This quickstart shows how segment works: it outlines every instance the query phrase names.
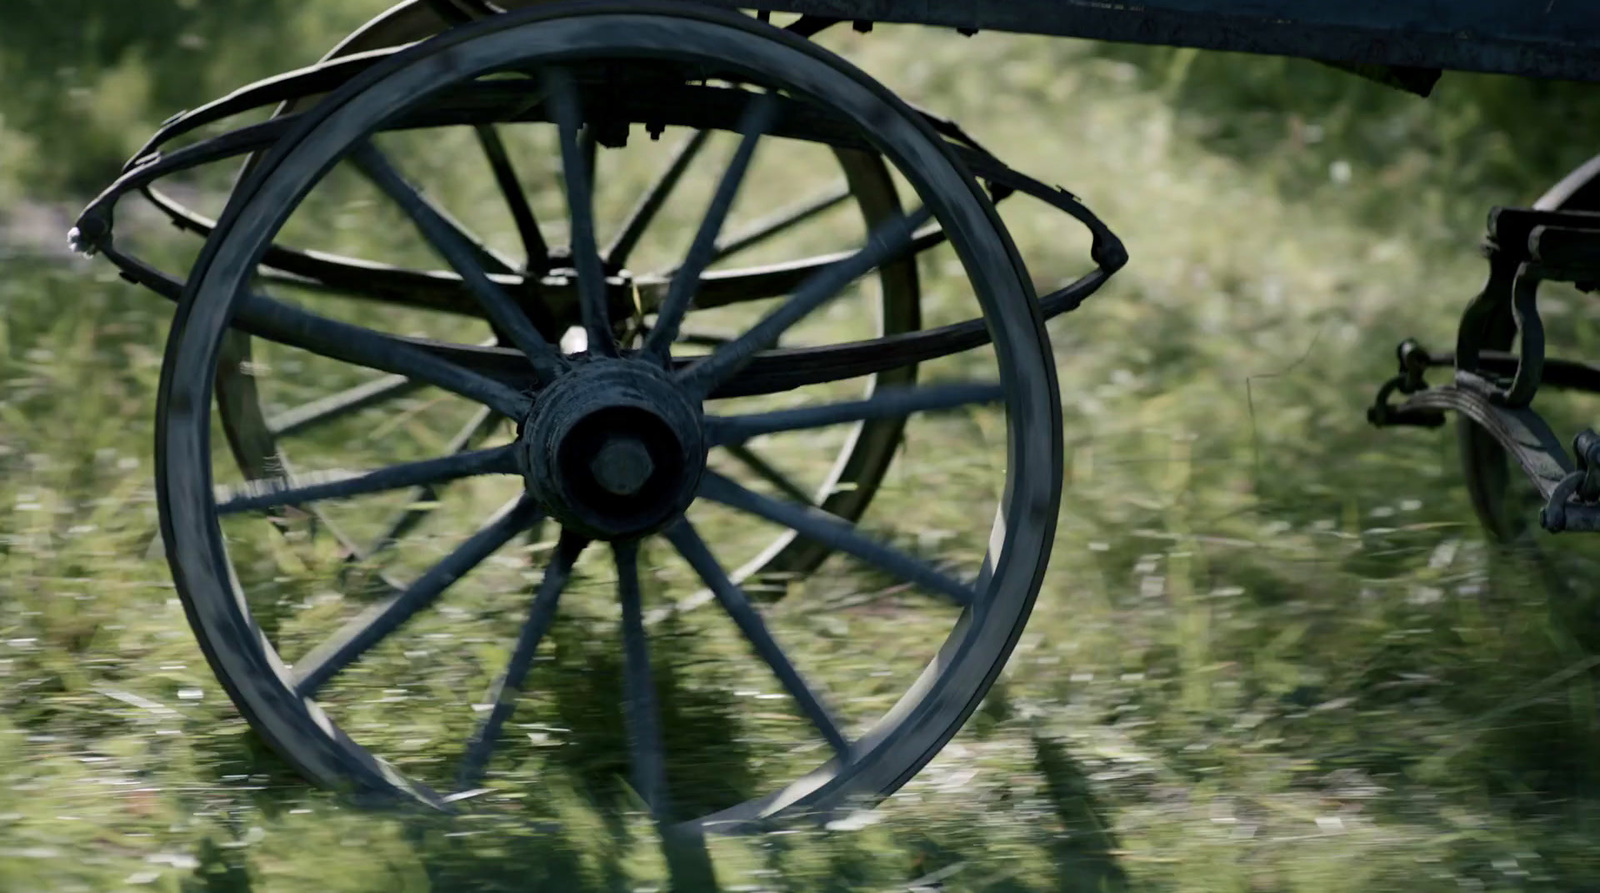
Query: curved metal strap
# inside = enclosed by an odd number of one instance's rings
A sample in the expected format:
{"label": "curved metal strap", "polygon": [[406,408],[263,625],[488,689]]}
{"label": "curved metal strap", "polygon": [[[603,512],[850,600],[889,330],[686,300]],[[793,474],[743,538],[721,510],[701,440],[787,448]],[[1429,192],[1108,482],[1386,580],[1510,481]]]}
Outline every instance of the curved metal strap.
{"label": "curved metal strap", "polygon": [[[1514,263],[1501,256],[1497,248],[1490,246],[1490,277],[1482,292],[1470,302],[1459,325],[1455,355],[1458,386],[1482,393],[1507,406],[1520,408],[1530,405],[1542,382],[1546,348],[1543,327],[1537,306],[1538,289],[1545,276],[1542,267],[1533,262]],[[1517,365],[1508,384],[1502,384],[1500,376],[1490,376],[1481,365],[1484,351],[1508,348],[1519,332],[1521,336]]]}
{"label": "curved metal strap", "polygon": [[[808,385],[873,374],[980,347],[990,342],[989,329],[982,318],[931,329],[821,347],[776,349],[758,353],[741,376],[710,394],[716,399],[785,392]],[[418,348],[514,387],[531,389],[538,385],[520,352],[504,348],[454,344],[373,333],[397,346]],[[175,302],[180,300],[185,283],[132,256],[119,252],[109,238],[104,245],[104,255],[120,269],[124,278]],[[1098,269],[1039,301],[1040,315],[1047,319],[1073,311],[1109,280],[1110,274]],[[238,329],[267,338],[270,334],[252,318],[247,306],[234,321]],[[696,361],[687,357],[676,360],[680,366]]]}
{"label": "curved metal strap", "polygon": [[182,112],[168,119],[124,166],[124,173],[142,165],[165,144],[180,136],[212,123],[250,111],[284,102],[301,100],[331,91],[366,69],[403,48],[396,47],[345,56],[257,81],[193,110]]}
{"label": "curved metal strap", "polygon": [[1536,264],[1526,263],[1520,266],[1513,287],[1512,310],[1516,325],[1521,334],[1519,362],[1511,384],[1505,390],[1501,398],[1507,406],[1520,408],[1530,405],[1542,381],[1546,349],[1543,325],[1537,309],[1538,289],[1543,277],[1541,269]]}
{"label": "curved metal strap", "polygon": [[1546,500],[1575,467],[1560,441],[1541,417],[1532,410],[1498,405],[1489,395],[1455,386],[1443,386],[1420,391],[1389,410],[1395,422],[1403,422],[1407,415],[1435,414],[1441,411],[1455,411],[1470,419],[1490,435],[1518,464]]}
{"label": "curved metal strap", "polygon": [[[75,246],[86,252],[102,249],[125,277],[175,299],[184,283],[113,247],[111,235],[113,206],[129,191],[146,190],[159,178],[185,169],[270,148],[296,123],[297,114],[245,126],[164,154],[159,148],[175,137],[243,111],[327,92],[400,49],[390,48],[332,60],[255,84],[168,122],[133,160],[122,176],[91,203],[79,219]],[[769,393],[836,378],[843,367],[865,375],[976,347],[990,340],[982,319],[938,329],[811,350],[766,352],[730,390],[743,394]],[[1126,249],[1109,228],[1073,195],[1012,170],[949,124],[932,123],[959,159],[973,176],[989,182],[996,200],[1020,191],[1072,216],[1090,230],[1093,240],[1091,254],[1098,268],[1038,302],[1045,318],[1075,309],[1128,261]],[[415,110],[390,124],[396,128],[549,120],[541,97],[531,99],[524,84],[501,80],[468,82],[440,92],[426,108]],[[748,100],[746,91],[698,85],[658,85],[648,92],[608,92],[611,113],[625,120],[704,128],[727,127]],[[272,246],[266,263],[313,281],[387,278],[408,287],[423,283],[448,289],[451,284],[430,273],[391,268]],[[873,150],[864,137],[838,116],[800,102],[784,100],[788,105],[774,134],[840,148]],[[212,223],[169,199],[151,195],[157,207],[183,229],[208,233]],[[944,235],[935,230],[917,239],[935,245]]]}
{"label": "curved metal strap", "polygon": [[1540,514],[1540,524],[1551,533],[1600,531],[1600,506],[1582,501],[1582,492],[1588,473],[1577,468],[1545,421],[1531,409],[1502,406],[1486,394],[1453,386],[1432,388],[1417,393],[1396,407],[1382,403],[1394,389],[1386,385],[1373,414],[1384,419],[1379,424],[1407,424],[1407,418],[1432,420],[1445,410],[1455,411],[1469,418],[1492,437],[1515,461],[1546,503]]}
{"label": "curved metal strap", "polygon": [[[251,84],[209,104],[169,119],[124,167],[122,176],[90,204],[77,222],[89,247],[110,227],[112,205],[126,192],[145,188],[171,173],[267,149],[292,126],[293,114],[243,127],[163,155],[162,146],[205,125],[256,109],[324,94],[405,47],[394,47],[337,58]],[[1068,214],[1091,230],[1093,260],[1111,274],[1127,262],[1126,250],[1106,225],[1067,190],[1049,187],[1006,166],[950,122],[919,112],[946,141],[974,175],[997,186],[997,200],[1002,191],[1023,192]],[[549,120],[542,102],[528,102],[526,85],[497,81],[467,83],[448,90],[430,108],[412,113],[394,124],[398,128]],[[733,119],[748,97],[739,89],[698,86],[680,86],[606,97],[619,118],[705,128]],[[773,135],[843,148],[872,149],[845,122],[791,99]],[[170,202],[160,209],[181,225],[186,209]]]}

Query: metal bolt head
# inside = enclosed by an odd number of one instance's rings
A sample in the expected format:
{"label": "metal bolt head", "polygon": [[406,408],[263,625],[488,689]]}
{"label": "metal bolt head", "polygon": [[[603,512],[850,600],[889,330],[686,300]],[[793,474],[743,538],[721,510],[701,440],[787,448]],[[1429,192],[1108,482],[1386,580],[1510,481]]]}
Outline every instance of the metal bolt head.
{"label": "metal bolt head", "polygon": [[630,496],[639,492],[655,470],[649,451],[638,439],[627,436],[613,436],[604,443],[590,462],[590,470],[601,487],[612,494],[620,496]]}
{"label": "metal bolt head", "polygon": [[68,233],[68,243],[71,250],[75,253],[91,258],[96,252],[95,246],[91,239],[78,227],[72,227]]}
{"label": "metal bolt head", "polygon": [[1574,437],[1573,450],[1578,468],[1585,469],[1595,465],[1595,459],[1600,457],[1596,455],[1600,448],[1600,435],[1591,429],[1584,429]]}

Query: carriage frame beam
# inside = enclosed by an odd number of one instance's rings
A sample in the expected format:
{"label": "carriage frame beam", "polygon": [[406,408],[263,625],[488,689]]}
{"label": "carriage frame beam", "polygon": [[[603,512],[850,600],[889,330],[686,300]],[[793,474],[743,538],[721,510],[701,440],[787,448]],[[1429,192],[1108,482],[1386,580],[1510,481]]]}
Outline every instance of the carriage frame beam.
{"label": "carriage frame beam", "polygon": [[1539,78],[1600,82],[1600,17],[1589,0],[1147,0],[1141,4],[1119,0],[701,0],[715,5],[870,22],[923,24],[971,31],[992,30],[1296,57],[1353,65],[1488,72]]}

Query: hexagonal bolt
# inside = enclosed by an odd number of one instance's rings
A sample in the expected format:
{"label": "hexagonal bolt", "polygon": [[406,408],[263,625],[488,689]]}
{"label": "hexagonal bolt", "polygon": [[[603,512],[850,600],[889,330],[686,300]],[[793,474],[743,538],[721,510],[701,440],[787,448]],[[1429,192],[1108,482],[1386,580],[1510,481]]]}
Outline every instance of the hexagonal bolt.
{"label": "hexagonal bolt", "polygon": [[590,469],[599,485],[610,493],[621,496],[631,496],[638,492],[654,472],[654,465],[647,447],[636,438],[624,436],[613,436],[604,443],[590,462]]}
{"label": "hexagonal bolt", "polygon": [[1600,459],[1600,435],[1591,429],[1584,429],[1575,436],[1572,446],[1576,463],[1579,469],[1586,469],[1597,465],[1596,459]]}
{"label": "hexagonal bolt", "polygon": [[1600,502],[1600,435],[1591,429],[1585,429],[1576,435],[1572,444],[1576,468],[1583,473],[1583,478],[1577,488],[1577,495],[1580,501],[1589,504]]}

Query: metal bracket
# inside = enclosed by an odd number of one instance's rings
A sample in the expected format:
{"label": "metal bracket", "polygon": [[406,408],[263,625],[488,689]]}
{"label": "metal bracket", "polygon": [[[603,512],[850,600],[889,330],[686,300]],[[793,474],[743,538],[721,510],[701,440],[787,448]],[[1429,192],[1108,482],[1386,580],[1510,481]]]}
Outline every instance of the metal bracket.
{"label": "metal bracket", "polygon": [[[1455,353],[1457,386],[1481,392],[1498,403],[1512,407],[1527,407],[1544,381],[1546,342],[1537,306],[1538,287],[1545,281],[1571,282],[1590,289],[1600,282],[1600,214],[1498,207],[1491,211],[1485,252],[1490,264],[1490,274],[1483,290],[1469,304],[1461,319]],[[1507,350],[1520,334],[1517,364],[1509,378],[1487,372],[1481,361],[1485,350]]]}
{"label": "metal bracket", "polygon": [[1574,462],[1543,418],[1527,407],[1511,407],[1476,389],[1452,385],[1415,390],[1403,403],[1393,404],[1389,401],[1396,392],[1406,393],[1407,376],[1402,374],[1385,383],[1368,413],[1369,421],[1378,427],[1401,426],[1438,427],[1445,422],[1445,412],[1454,411],[1470,419],[1494,439],[1516,463],[1546,503],[1540,514],[1540,525],[1549,532],[1600,532],[1600,435],[1590,429],[1579,433],[1573,441]]}
{"label": "metal bracket", "polygon": [[[1544,364],[1542,388],[1600,394],[1600,365],[1556,357],[1547,357]],[[1424,349],[1414,340],[1409,339],[1400,345],[1401,373],[1406,377],[1409,387],[1401,388],[1402,393],[1413,393],[1427,386],[1420,376],[1428,369],[1456,367],[1455,355],[1451,352],[1432,352]],[[1485,350],[1480,353],[1479,362],[1484,370],[1495,377],[1510,378],[1521,359],[1517,354],[1499,350]]]}
{"label": "metal bracket", "polygon": [[[1577,362],[1547,358],[1544,330],[1537,306],[1538,288],[1545,281],[1569,282],[1593,289],[1600,280],[1600,214],[1497,207],[1490,214],[1485,253],[1490,265],[1489,280],[1463,313],[1453,355],[1432,355],[1413,340],[1398,346],[1399,373],[1383,385],[1367,415],[1376,426],[1441,426],[1450,410],[1471,419],[1514,460],[1545,501],[1539,522],[1547,531],[1600,531],[1600,435],[1586,430],[1576,437],[1571,458],[1544,420],[1529,407],[1541,386],[1600,392],[1600,368]],[[1455,366],[1454,384],[1429,388],[1424,379],[1428,368]],[[1396,394],[1409,395],[1402,403],[1391,403]]]}
{"label": "metal bracket", "polygon": [[1543,527],[1550,532],[1600,532],[1600,434],[1586,428],[1574,438],[1573,447],[1577,467],[1563,478],[1548,498],[1546,507],[1541,511],[1540,520]]}
{"label": "metal bracket", "polygon": [[[1497,403],[1512,407],[1525,407],[1530,404],[1542,381],[1545,347],[1542,322],[1537,309],[1537,291],[1545,276],[1538,264],[1517,261],[1490,247],[1491,273],[1483,291],[1470,302],[1461,320],[1455,353],[1457,385],[1483,394]],[[1508,348],[1519,332],[1521,341],[1517,364],[1509,380],[1486,371],[1481,364],[1481,354],[1486,347]]]}

